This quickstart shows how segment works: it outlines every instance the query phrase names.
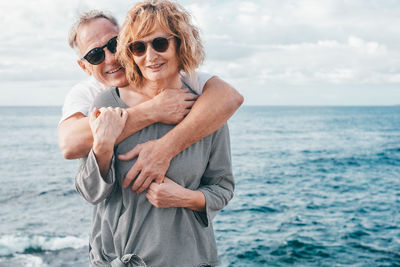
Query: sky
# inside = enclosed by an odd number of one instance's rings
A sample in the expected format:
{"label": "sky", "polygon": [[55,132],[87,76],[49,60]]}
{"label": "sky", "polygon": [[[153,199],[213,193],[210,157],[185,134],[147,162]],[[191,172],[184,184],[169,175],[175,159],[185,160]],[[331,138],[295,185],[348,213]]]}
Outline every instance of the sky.
{"label": "sky", "polygon": [[[271,0],[249,1],[227,0],[205,0],[199,1],[183,0],[178,2],[192,14],[194,23],[199,27],[206,52],[206,60],[199,70],[216,75],[234,86],[245,98],[245,105],[400,105],[400,0]],[[86,78],[86,74],[76,65],[77,56],[66,42],[69,29],[80,12],[96,8],[114,13],[122,25],[127,11],[138,1],[120,0],[15,0],[0,2],[0,23],[2,31],[0,38],[0,105],[62,105],[66,94],[73,85]]]}

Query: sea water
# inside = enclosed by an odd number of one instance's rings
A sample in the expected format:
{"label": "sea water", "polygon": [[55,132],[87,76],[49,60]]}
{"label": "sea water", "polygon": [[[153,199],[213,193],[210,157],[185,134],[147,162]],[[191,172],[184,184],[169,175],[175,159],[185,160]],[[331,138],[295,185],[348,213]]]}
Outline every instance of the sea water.
{"label": "sea water", "polygon": [[[219,213],[214,221],[219,257],[221,266],[400,266],[400,107],[242,107],[229,121],[231,139],[233,170],[236,182],[235,196],[228,206]],[[79,162],[64,160],[57,144],[57,128],[61,107],[0,107],[0,168],[2,176],[0,190],[0,266],[88,266],[88,242],[92,207],[81,199],[74,189],[74,178]]]}

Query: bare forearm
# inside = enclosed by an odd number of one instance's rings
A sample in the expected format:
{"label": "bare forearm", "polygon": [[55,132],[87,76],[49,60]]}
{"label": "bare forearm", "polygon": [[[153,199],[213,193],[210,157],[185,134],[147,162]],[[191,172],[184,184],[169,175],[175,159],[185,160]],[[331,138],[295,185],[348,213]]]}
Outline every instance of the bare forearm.
{"label": "bare forearm", "polygon": [[85,157],[89,152],[92,147],[93,142],[93,138],[92,133],[90,129],[89,123],[89,119],[82,114],[79,113],[64,121],[60,125],[58,130],[59,134],[59,145],[64,157],[67,159],[75,159]]}
{"label": "bare forearm", "polygon": [[97,163],[99,167],[100,173],[104,179],[107,175],[110,168],[111,161],[113,154],[113,149],[114,145],[112,144],[106,144],[99,142],[94,141],[93,146],[93,151],[96,157]]}
{"label": "bare forearm", "polygon": [[116,141],[117,145],[119,143],[129,136],[150,125],[157,122],[157,115],[152,108],[152,101],[147,101],[138,105],[127,109],[128,114],[128,118],[123,131]]}
{"label": "bare forearm", "polygon": [[[93,138],[89,123],[89,118],[80,113],[78,113],[62,122],[59,127],[59,145],[65,158],[68,159],[75,159],[87,156],[93,145]],[[117,140],[117,144],[127,137],[151,124],[156,122],[157,118],[156,114],[152,110],[151,102],[149,101],[127,109],[128,113],[128,119],[125,125],[125,127],[122,133]]]}
{"label": "bare forearm", "polygon": [[[214,77],[208,81],[203,93],[198,99],[192,108],[191,111],[182,122],[160,139],[160,143],[163,144],[170,149],[171,157],[175,156],[189,146],[219,129],[233,114],[243,102],[243,97],[234,89],[226,83],[217,77]],[[207,87],[209,82],[210,84],[208,89]]]}
{"label": "bare forearm", "polygon": [[199,211],[200,212],[205,210],[206,208],[206,200],[204,195],[201,191],[195,190],[186,189],[186,200],[182,202],[182,207],[190,209],[195,211]]}
{"label": "bare forearm", "polygon": [[204,211],[206,208],[206,202],[205,195],[201,191],[197,190],[192,190],[185,188],[166,177],[165,178],[164,182],[159,184],[157,183],[152,183],[148,189],[146,195],[151,204],[158,208],[167,208],[174,207],[187,208],[196,211]]}

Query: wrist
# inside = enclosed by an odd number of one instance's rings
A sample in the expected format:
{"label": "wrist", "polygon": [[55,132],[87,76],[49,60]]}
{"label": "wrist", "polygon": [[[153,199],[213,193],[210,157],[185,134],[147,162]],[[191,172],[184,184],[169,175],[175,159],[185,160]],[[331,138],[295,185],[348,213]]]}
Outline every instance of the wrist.
{"label": "wrist", "polygon": [[143,103],[146,109],[146,113],[150,122],[153,123],[160,122],[162,119],[162,115],[160,111],[159,110],[159,105],[155,98],[153,98]]}
{"label": "wrist", "polygon": [[171,161],[173,157],[177,155],[179,153],[175,153],[175,149],[174,145],[170,143],[168,138],[164,138],[165,136],[161,138],[156,140],[155,139],[157,149],[159,154],[161,154],[165,160]]}
{"label": "wrist", "polygon": [[104,141],[99,141],[95,139],[93,143],[93,151],[96,155],[101,154],[108,154],[113,153],[114,146],[114,142]]}
{"label": "wrist", "polygon": [[185,188],[183,193],[185,197],[185,201],[183,203],[183,208],[187,208],[196,211],[200,212],[205,210],[205,197],[203,193],[201,191],[197,190],[192,190]]}
{"label": "wrist", "polygon": [[170,159],[171,159],[177,155],[181,152],[186,148],[189,147],[184,145],[185,141],[186,142],[183,135],[176,131],[179,125],[174,127],[174,129],[170,131],[158,140],[158,145],[166,150]]}

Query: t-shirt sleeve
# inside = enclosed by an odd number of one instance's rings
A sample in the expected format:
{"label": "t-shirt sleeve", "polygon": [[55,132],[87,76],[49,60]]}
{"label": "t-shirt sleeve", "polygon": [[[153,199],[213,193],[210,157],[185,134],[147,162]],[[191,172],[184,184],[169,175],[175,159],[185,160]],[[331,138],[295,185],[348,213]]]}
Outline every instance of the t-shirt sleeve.
{"label": "t-shirt sleeve", "polygon": [[93,80],[89,80],[77,84],[70,90],[66,97],[62,110],[62,116],[59,122],[59,124],[66,119],[73,115],[77,113],[81,113],[87,117],[89,113],[89,109],[98,93],[105,88],[98,82]]}
{"label": "t-shirt sleeve", "polygon": [[186,73],[182,73],[182,78],[185,83],[194,91],[199,95],[202,94],[203,89],[207,81],[215,75],[213,75],[203,72],[196,71],[196,75],[192,76],[187,75]]}

